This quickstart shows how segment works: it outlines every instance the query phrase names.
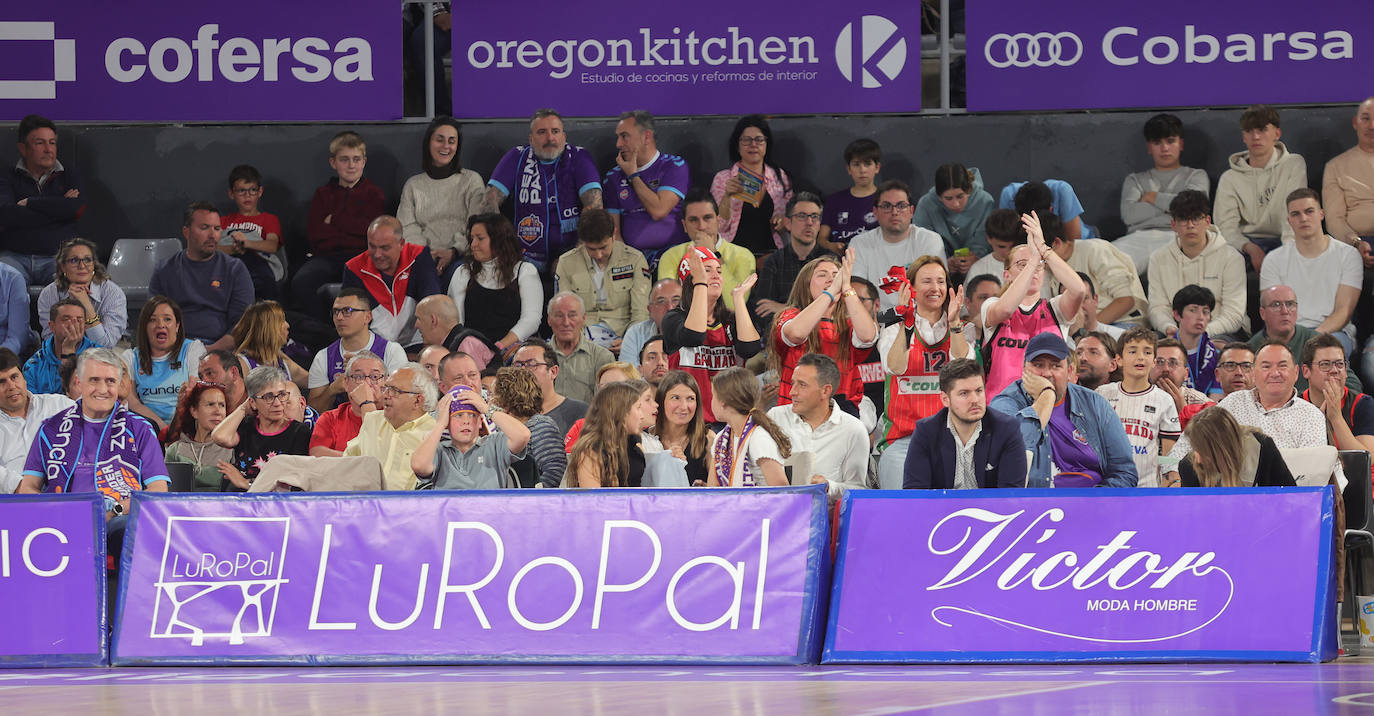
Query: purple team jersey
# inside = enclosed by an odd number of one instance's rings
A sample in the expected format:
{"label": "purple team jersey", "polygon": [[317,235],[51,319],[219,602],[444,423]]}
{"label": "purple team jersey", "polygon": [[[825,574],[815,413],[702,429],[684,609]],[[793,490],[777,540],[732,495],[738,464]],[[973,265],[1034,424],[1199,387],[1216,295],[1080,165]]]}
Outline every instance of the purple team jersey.
{"label": "purple team jersey", "polygon": [[[683,206],[680,200],[664,219],[655,221],[644,207],[621,169],[617,167],[606,174],[603,184],[603,196],[607,211],[620,216],[621,233],[627,245],[644,252],[649,258],[655,256],[667,248],[688,241],[681,223]],[[690,186],[689,167],[681,157],[660,152],[653,162],[637,174],[656,193],[663,190],[671,191],[683,200]]]}
{"label": "purple team jersey", "polygon": [[830,240],[846,245],[856,235],[877,226],[875,214],[874,196],[862,197],[854,197],[848,189],[836,193],[826,198],[822,215],[822,224],[830,227],[831,231]]}
{"label": "purple team jersey", "polygon": [[541,160],[526,146],[515,147],[504,155],[493,172],[488,184],[513,197],[515,230],[525,258],[543,272],[565,251],[576,245],[578,224],[581,208],[580,196],[586,191],[600,188],[596,166],[585,149],[568,144],[557,159],[547,162]]}
{"label": "purple team jersey", "polygon": [[1096,487],[1102,483],[1099,457],[1088,443],[1086,437],[1073,424],[1068,414],[1067,397],[1053,408],[1048,426],[1052,458],[1059,471],[1053,476],[1055,487]]}

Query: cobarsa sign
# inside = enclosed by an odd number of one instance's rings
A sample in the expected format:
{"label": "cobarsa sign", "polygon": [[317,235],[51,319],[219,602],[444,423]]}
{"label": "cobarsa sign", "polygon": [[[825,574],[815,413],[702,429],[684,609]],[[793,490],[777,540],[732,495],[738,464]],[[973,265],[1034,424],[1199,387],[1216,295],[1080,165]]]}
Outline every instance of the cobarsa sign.
{"label": "cobarsa sign", "polygon": [[[1191,64],[1271,62],[1284,59],[1295,61],[1354,59],[1354,38],[1345,30],[1270,32],[1254,35],[1245,33],[1213,34],[1198,31],[1195,25],[1185,25],[1180,33],[1156,35],[1142,38],[1140,29],[1133,26],[1116,26],[1105,32],[1100,41],[1101,55],[1111,64],[1119,66],[1138,65],[1141,60],[1154,65],[1169,65],[1180,61]],[[1076,33],[1074,32],[996,33],[984,43],[984,58],[994,68],[1072,66],[1082,59],[1085,48],[1084,42]]]}
{"label": "cobarsa sign", "polygon": [[179,83],[194,76],[197,82],[210,82],[222,79],[237,83],[255,81],[278,82],[287,74],[299,82],[316,83],[332,79],[340,82],[373,81],[373,54],[371,44],[362,37],[345,37],[332,42],[321,37],[274,38],[218,37],[220,25],[211,23],[201,25],[194,39],[164,37],[147,44],[134,37],[120,37],[109,44],[104,53],[105,70],[112,79],[124,83],[133,83],[149,77],[164,83]]}

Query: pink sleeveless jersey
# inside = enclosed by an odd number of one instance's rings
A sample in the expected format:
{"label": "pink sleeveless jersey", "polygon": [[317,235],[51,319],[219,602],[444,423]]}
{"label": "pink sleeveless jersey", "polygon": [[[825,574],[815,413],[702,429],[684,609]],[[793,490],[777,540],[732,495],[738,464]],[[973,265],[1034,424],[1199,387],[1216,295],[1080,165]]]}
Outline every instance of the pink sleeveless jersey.
{"label": "pink sleeveless jersey", "polygon": [[1063,337],[1063,331],[1058,318],[1047,299],[1039,299],[1030,309],[1020,306],[1004,321],[993,330],[985,342],[985,352],[988,371],[986,394],[989,400],[1022,376],[1025,351],[1030,337],[1047,332]]}

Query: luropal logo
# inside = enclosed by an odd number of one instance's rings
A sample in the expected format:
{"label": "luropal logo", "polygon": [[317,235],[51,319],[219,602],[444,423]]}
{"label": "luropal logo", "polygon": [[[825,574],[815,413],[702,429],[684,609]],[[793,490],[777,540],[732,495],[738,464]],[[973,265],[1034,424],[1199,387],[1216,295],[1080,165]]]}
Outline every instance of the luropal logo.
{"label": "luropal logo", "polygon": [[877,88],[896,80],[905,66],[908,48],[906,39],[896,24],[884,17],[876,15],[865,15],[857,23],[851,22],[841,29],[835,44],[836,63],[841,74],[847,81],[860,84],[865,88]]}
{"label": "luropal logo", "polygon": [[202,646],[206,638],[224,638],[231,644],[242,644],[247,637],[270,637],[281,586],[288,581],[282,577],[290,522],[289,518],[207,518],[170,516],[160,569],[150,637],[189,639],[193,646]]}
{"label": "luropal logo", "polygon": [[23,21],[0,21],[0,41],[52,42],[53,60],[53,75],[51,79],[0,79],[0,99],[44,100],[57,98],[57,82],[72,82],[76,80],[75,39],[56,38],[55,22]]}

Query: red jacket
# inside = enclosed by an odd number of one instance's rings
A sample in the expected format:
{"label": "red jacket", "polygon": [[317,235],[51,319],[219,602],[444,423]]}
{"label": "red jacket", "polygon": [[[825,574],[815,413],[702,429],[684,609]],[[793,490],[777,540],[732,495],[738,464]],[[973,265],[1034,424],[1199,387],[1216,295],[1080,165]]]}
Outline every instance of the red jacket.
{"label": "red jacket", "polygon": [[[385,196],[381,189],[364,176],[351,188],[341,187],[337,177],[333,177],[325,184],[317,189],[312,199],[308,216],[307,237],[309,249],[312,254],[348,258],[366,250],[366,231],[369,224],[384,212]],[[327,224],[325,217],[331,217]]]}

